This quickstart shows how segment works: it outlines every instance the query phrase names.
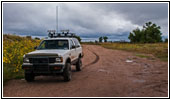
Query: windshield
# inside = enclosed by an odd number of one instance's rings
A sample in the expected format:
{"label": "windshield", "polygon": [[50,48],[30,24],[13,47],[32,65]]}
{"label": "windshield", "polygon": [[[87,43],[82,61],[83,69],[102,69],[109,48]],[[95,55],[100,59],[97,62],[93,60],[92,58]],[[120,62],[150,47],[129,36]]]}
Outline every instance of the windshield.
{"label": "windshield", "polygon": [[62,49],[66,50],[69,49],[68,40],[44,40],[44,42],[43,40],[37,49],[39,50],[46,49]]}

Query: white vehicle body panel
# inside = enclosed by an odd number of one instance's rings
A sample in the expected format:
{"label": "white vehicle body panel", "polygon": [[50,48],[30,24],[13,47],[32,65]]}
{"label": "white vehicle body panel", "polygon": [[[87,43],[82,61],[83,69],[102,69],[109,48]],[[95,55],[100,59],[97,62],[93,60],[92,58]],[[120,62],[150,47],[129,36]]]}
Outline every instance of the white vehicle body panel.
{"label": "white vehicle body panel", "polygon": [[72,48],[71,47],[70,42],[72,41],[75,46],[75,43],[73,39],[74,38],[50,38],[48,39],[43,39],[46,40],[68,40],[69,42],[68,41],[69,45],[69,49],[66,50],[62,49],[51,49],[41,50],[37,50],[29,53],[25,55],[24,56],[24,57],[29,56],[34,56],[39,57],[40,55],[43,56],[51,56],[62,57],[63,59],[63,60],[62,64],[66,64],[65,63],[68,58],[70,58],[72,63],[73,61],[78,59],[80,54],[83,55],[82,52],[82,48],[80,44],[79,43],[80,47]]}

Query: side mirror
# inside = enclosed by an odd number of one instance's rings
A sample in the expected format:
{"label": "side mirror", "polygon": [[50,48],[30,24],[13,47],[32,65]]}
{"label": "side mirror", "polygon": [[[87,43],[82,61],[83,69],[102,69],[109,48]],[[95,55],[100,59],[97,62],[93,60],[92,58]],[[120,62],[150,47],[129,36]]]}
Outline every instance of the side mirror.
{"label": "side mirror", "polygon": [[37,49],[37,46],[35,46],[34,49]]}
{"label": "side mirror", "polygon": [[76,48],[75,44],[74,46],[73,44],[72,49]]}

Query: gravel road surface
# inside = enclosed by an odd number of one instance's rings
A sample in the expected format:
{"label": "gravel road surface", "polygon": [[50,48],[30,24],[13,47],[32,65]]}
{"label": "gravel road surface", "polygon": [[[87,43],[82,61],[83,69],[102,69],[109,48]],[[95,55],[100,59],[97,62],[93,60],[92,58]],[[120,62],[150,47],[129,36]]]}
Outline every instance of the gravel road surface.
{"label": "gravel road surface", "polygon": [[3,88],[3,96],[6,97],[168,97],[168,62],[163,62],[156,58],[155,59],[143,58],[138,57],[133,53],[117,50],[106,49],[100,46],[94,45],[83,45],[84,58],[83,59],[83,69],[80,73],[75,71],[75,66],[72,66],[72,80],[69,82],[64,82],[63,77],[49,76],[38,76],[34,82],[28,83],[23,79],[17,79],[11,80],[6,83]]}

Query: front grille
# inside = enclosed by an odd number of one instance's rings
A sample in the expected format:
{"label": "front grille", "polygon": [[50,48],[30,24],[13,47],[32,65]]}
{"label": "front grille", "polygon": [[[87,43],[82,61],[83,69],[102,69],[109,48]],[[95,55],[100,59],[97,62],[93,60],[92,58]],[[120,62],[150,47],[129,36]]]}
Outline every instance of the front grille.
{"label": "front grille", "polygon": [[49,58],[49,63],[55,63],[56,59],[57,58]]}
{"label": "front grille", "polygon": [[37,64],[44,64],[51,63],[55,63],[55,58],[29,58],[30,63]]}
{"label": "front grille", "polygon": [[56,58],[54,57],[46,57],[38,58],[34,57],[36,58],[29,58],[29,62],[33,64],[33,66],[34,72],[39,73],[44,73],[49,72],[49,68],[48,64],[51,63],[55,63]]}
{"label": "front grille", "polygon": [[47,72],[49,70],[48,65],[34,65],[33,68],[34,66],[34,71],[37,72]]}

